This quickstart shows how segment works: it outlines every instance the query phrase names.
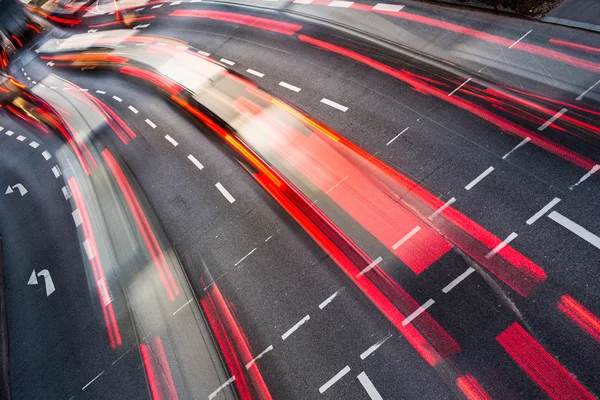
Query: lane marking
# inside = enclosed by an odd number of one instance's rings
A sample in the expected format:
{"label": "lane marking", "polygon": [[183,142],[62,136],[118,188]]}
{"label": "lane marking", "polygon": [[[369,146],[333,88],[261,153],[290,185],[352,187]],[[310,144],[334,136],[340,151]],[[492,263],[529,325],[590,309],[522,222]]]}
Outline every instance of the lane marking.
{"label": "lane marking", "polygon": [[442,212],[448,207],[453,204],[456,200],[454,197],[452,197],[445,203],[440,207],[433,213],[427,218],[430,220],[432,220],[438,215]]}
{"label": "lane marking", "polygon": [[[222,390],[230,384],[235,381],[235,376],[233,376],[220,386],[208,396],[208,399],[211,400]],[[198,0],[194,0],[197,1],[200,1]],[[191,1],[194,2],[193,0]]]}
{"label": "lane marking", "polygon": [[273,347],[274,346],[270,345],[257,356],[252,360],[248,363],[246,365],[246,369],[249,369],[257,360],[261,358],[267,353],[273,350]]}
{"label": "lane marking", "polygon": [[175,315],[189,304],[194,300],[192,299],[190,299],[175,311],[174,310],[173,315]]}
{"label": "lane marking", "polygon": [[80,88],[79,90],[82,92],[87,92],[90,90],[86,88]]}
{"label": "lane marking", "polygon": [[342,289],[341,289],[337,291],[330,296],[321,303],[318,306],[320,310],[324,309],[327,305],[331,303],[336,296],[340,293]]}
{"label": "lane marking", "polygon": [[172,6],[177,5],[182,3],[182,1],[178,0],[174,1],[169,4]]}
{"label": "lane marking", "polygon": [[526,221],[526,225],[531,225],[540,218],[544,215],[557,204],[561,201],[561,199],[556,197],[552,200],[546,205]]}
{"label": "lane marking", "polygon": [[134,107],[130,105],[128,107],[130,110],[131,111],[135,114],[138,114],[139,111]]}
{"label": "lane marking", "polygon": [[71,195],[68,189],[64,186],[61,189],[62,192],[65,199],[66,200],[68,200],[71,196]]}
{"label": "lane marking", "polygon": [[510,154],[517,150],[518,149],[523,146],[531,140],[531,138],[530,137],[526,137],[518,144],[501,158],[504,160],[506,160]]}
{"label": "lane marking", "polygon": [[154,9],[162,7],[162,4],[157,4],[159,5],[152,6],[151,9]]}
{"label": "lane marking", "polygon": [[373,7],[372,10],[380,11],[397,12],[403,9],[405,5],[397,5],[391,4],[379,3]]}
{"label": "lane marking", "polygon": [[145,122],[154,129],[155,127],[156,129],[156,126],[151,120],[147,119],[145,119]]}
{"label": "lane marking", "polygon": [[80,213],[78,209],[75,209],[72,213],[72,217],[76,226],[79,227],[82,223],[82,221]]}
{"label": "lane marking", "polygon": [[526,33],[520,38],[516,41],[510,46],[509,45],[509,49],[510,49],[520,42],[528,35],[533,31],[531,30],[530,30]]}
{"label": "lane marking", "polygon": [[265,242],[268,242],[272,237],[272,235],[268,237],[265,239]]}
{"label": "lane marking", "polygon": [[555,211],[553,211],[547,216],[551,219],[578,236],[600,250],[600,238],[585,228],[564,216]]}
{"label": "lane marking", "polygon": [[46,159],[44,160],[48,160],[52,157],[50,153],[46,150],[42,152],[42,156]]}
{"label": "lane marking", "polygon": [[312,0],[294,0],[294,3],[303,4],[311,4],[312,2]]}
{"label": "lane marking", "polygon": [[290,84],[283,81],[281,81],[280,83],[279,81],[279,86],[281,86],[288,89],[293,91],[297,93],[297,92],[301,91],[301,88],[298,87]]}
{"label": "lane marking", "polygon": [[90,385],[97,379],[104,374],[105,371],[103,371],[95,377],[84,386],[83,386],[81,390],[83,391],[84,390]]}
{"label": "lane marking", "polygon": [[90,260],[91,261],[96,255],[89,241],[89,239],[87,239],[83,242],[83,246],[87,256],[88,260]]}
{"label": "lane marking", "polygon": [[9,130],[8,129],[5,133],[5,135],[10,136],[11,136],[15,133],[13,131]]}
{"label": "lane marking", "polygon": [[472,181],[466,186],[465,187],[466,190],[470,190],[494,170],[494,167],[491,166],[488,168]]}
{"label": "lane marking", "polygon": [[342,179],[326,191],[325,194],[327,194],[329,193],[343,182],[350,176],[348,175]]}
{"label": "lane marking", "polygon": [[4,130],[4,127],[0,126],[0,132]]}
{"label": "lane marking", "polygon": [[600,169],[600,165],[596,164],[583,176],[576,183],[569,187],[569,190],[573,190],[574,188],[582,183],[589,178]]}
{"label": "lane marking", "polygon": [[338,0],[335,0],[328,4],[329,7],[331,7],[348,8],[352,6],[354,3],[354,2]]}
{"label": "lane marking", "polygon": [[251,74],[261,78],[264,77],[265,74],[262,73],[252,69],[248,69],[245,71]]}
{"label": "lane marking", "polygon": [[235,199],[220,182],[217,182],[215,185],[217,188],[226,199],[231,203],[235,202]]}
{"label": "lane marking", "polygon": [[363,387],[371,400],[383,400],[382,396],[380,394],[364,371],[357,376],[357,377]]}
{"label": "lane marking", "polygon": [[203,164],[200,163],[200,161],[196,159],[193,155],[188,155],[187,159],[188,158],[199,170],[202,170],[204,168]]}
{"label": "lane marking", "polygon": [[538,131],[542,131],[544,130],[554,122],[561,116],[568,111],[566,108],[564,108],[559,111],[552,117],[542,125],[538,128]]}
{"label": "lane marking", "polygon": [[99,94],[106,94],[106,92],[101,90],[96,90],[95,92]]}
{"label": "lane marking", "polygon": [[419,231],[420,231],[421,227],[419,226],[417,226],[414,228],[397,242],[392,246],[392,249],[395,250],[403,244]]}
{"label": "lane marking", "polygon": [[34,80],[33,82],[32,80],[32,84],[34,84],[34,85],[38,83]]}
{"label": "lane marking", "polygon": [[60,168],[56,165],[57,166],[52,167],[52,171],[55,177],[56,178],[57,178],[62,175],[61,174]]}
{"label": "lane marking", "polygon": [[357,274],[356,277],[359,277],[363,275],[369,271],[377,265],[382,262],[382,259],[381,255],[374,260],[366,267]]}
{"label": "lane marking", "polygon": [[416,318],[423,312],[436,302],[432,299],[429,299],[422,305],[405,319],[402,323],[403,327],[407,325]]}
{"label": "lane marking", "polygon": [[393,138],[385,145],[388,146],[394,141],[401,135],[406,132],[409,128],[410,127],[406,127],[406,128]]}
{"label": "lane marking", "polygon": [[518,235],[517,233],[513,232],[500,243],[489,252],[485,255],[485,258],[489,259],[499,252],[507,245],[515,239]]}
{"label": "lane marking", "polygon": [[165,135],[165,139],[168,140],[175,148],[178,144],[178,142],[169,135],[167,135],[169,134]]}
{"label": "lane marking", "polygon": [[298,329],[307,321],[310,320],[310,316],[308,314],[304,317],[293,326],[281,336],[282,340],[285,340],[291,335]]}
{"label": "lane marking", "polygon": [[348,109],[348,107],[344,106],[333,101],[325,98],[321,98],[320,102],[330,106],[339,110],[343,112],[346,112]]}
{"label": "lane marking", "polygon": [[202,55],[206,57],[210,56],[210,53],[199,50],[198,52],[197,50],[197,54],[198,54]]}
{"label": "lane marking", "polygon": [[236,266],[246,259],[249,256],[258,249],[256,248],[255,248],[252,250],[238,261],[233,265]]}
{"label": "lane marking", "polygon": [[470,81],[471,81],[472,78],[468,78],[468,79],[455,89],[450,93],[449,92],[448,97],[452,96],[453,94],[459,90]]}
{"label": "lane marking", "polygon": [[365,359],[374,352],[384,343],[390,338],[392,337],[392,334],[388,334],[387,336],[368,348],[368,349],[361,353],[360,357],[363,361]]}
{"label": "lane marking", "polygon": [[235,65],[235,62],[232,61],[224,58],[221,58],[220,61],[221,62],[228,65],[232,66]]}
{"label": "lane marking", "polygon": [[22,135],[18,135],[16,139],[19,141],[23,142],[26,138],[26,137]]}
{"label": "lane marking", "polygon": [[112,365],[114,365],[130,352],[133,348],[134,347],[130,347],[129,349],[120,356],[114,361],[113,360]]}
{"label": "lane marking", "polygon": [[122,99],[120,97],[112,95],[114,96],[111,97],[115,100],[119,102],[122,102]]}
{"label": "lane marking", "polygon": [[140,12],[145,10],[145,7],[143,7],[133,10],[136,12]]}
{"label": "lane marking", "polygon": [[350,367],[346,366],[323,385],[319,388],[319,392],[322,394],[332,386],[340,379],[344,376],[350,371]]}
{"label": "lane marking", "polygon": [[582,100],[584,96],[596,86],[599,84],[600,84],[600,80],[598,80],[598,81],[591,86],[591,87],[586,90],[580,95],[575,99],[578,101]]}
{"label": "lane marking", "polygon": [[472,273],[476,270],[470,266],[469,268],[456,278],[453,280],[447,285],[442,289],[443,293],[447,293],[449,292]]}

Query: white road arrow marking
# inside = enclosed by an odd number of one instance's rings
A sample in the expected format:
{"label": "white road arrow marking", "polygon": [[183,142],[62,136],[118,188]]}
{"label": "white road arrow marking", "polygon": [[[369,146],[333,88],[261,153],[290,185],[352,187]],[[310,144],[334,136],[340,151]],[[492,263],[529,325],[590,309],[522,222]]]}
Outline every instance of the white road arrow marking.
{"label": "white road arrow marking", "polygon": [[28,192],[22,184],[19,183],[12,186],[8,186],[6,191],[4,195],[13,193],[15,188],[19,190],[19,194],[22,196],[24,196]]}
{"label": "white road arrow marking", "polygon": [[36,275],[44,277],[46,293],[47,297],[55,291],[55,287],[53,283],[52,279],[48,270],[45,269],[41,271]]}
{"label": "white road arrow marking", "polygon": [[35,269],[34,269],[27,283],[29,285],[37,285],[38,283],[37,277]]}
{"label": "white road arrow marking", "polygon": [[9,186],[8,186],[6,191],[5,194],[9,194],[13,193],[13,189]]}

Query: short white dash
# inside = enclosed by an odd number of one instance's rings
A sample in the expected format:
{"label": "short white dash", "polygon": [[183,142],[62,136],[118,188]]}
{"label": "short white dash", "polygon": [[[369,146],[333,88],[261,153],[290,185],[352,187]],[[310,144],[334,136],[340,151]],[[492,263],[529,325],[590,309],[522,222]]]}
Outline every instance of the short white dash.
{"label": "short white dash", "polygon": [[436,302],[432,299],[429,299],[422,305],[405,319],[402,323],[403,327],[407,325],[416,318],[423,312]]}
{"label": "short white dash", "polygon": [[332,386],[340,379],[344,376],[350,371],[350,367],[346,366],[323,385],[319,388],[319,392],[322,394]]}
{"label": "short white dash", "polygon": [[600,169],[600,165],[596,164],[584,175],[574,184],[572,186],[571,185],[569,189],[572,190],[577,186],[579,185],[589,178]]}
{"label": "short white dash", "polygon": [[182,3],[182,1],[176,0],[178,1],[174,1],[170,3],[171,6],[178,5]]}
{"label": "short white dash", "polygon": [[298,329],[307,321],[310,320],[310,317],[311,316],[307,315],[304,317],[287,331],[281,336],[282,340],[285,340],[291,335]]}
{"label": "short white dash", "polygon": [[249,256],[257,250],[257,248],[255,248],[252,250],[238,261],[233,265],[236,266],[240,264],[243,261]]}
{"label": "short white dash", "polygon": [[45,160],[49,160],[52,156],[51,155],[48,151],[44,151],[43,150],[42,155],[45,159]]}
{"label": "short white dash", "polygon": [[262,73],[252,69],[248,69],[245,71],[251,74],[261,78],[264,77],[265,74]]}
{"label": "short white dash", "polygon": [[52,166],[52,171],[56,179],[57,178],[60,176],[61,176],[61,172],[58,166],[57,165],[53,167]]}
{"label": "short white dash", "polygon": [[511,153],[512,153],[529,142],[531,139],[530,137],[526,137],[518,144],[502,157],[503,160],[506,160]]}
{"label": "short white dash", "polygon": [[335,184],[325,192],[327,194],[331,192],[331,191],[337,187],[346,180],[349,176],[348,174],[347,176],[342,179]]}
{"label": "short white dash", "polygon": [[523,40],[526,36],[532,32],[532,30],[530,30],[526,33],[520,38],[516,41],[510,46],[509,45],[509,49],[510,49]]}
{"label": "short white dash", "polygon": [[96,256],[96,255],[93,248],[91,247],[91,243],[87,239],[83,242],[83,246],[86,253],[88,259],[91,260]]}
{"label": "short white dash", "polygon": [[86,88],[80,88],[79,90],[82,92],[87,92],[90,90]]}
{"label": "short white dash", "polygon": [[145,119],[145,122],[150,126],[153,128],[156,128],[156,126],[151,120],[147,119]]}
{"label": "short white dash", "polygon": [[519,235],[513,231],[511,234],[495,247],[488,253],[485,256],[485,258],[489,259],[499,252],[507,245]]}
{"label": "short white dash", "polygon": [[294,3],[303,4],[311,4],[312,2],[312,0],[294,0]]}
{"label": "short white dash", "polygon": [[96,90],[95,92],[99,94],[106,94],[106,92],[101,90]]}
{"label": "short white dash", "polygon": [[4,127],[0,126],[0,132],[4,130]]}
{"label": "short white dash", "polygon": [[80,213],[78,209],[75,209],[72,213],[72,217],[76,226],[78,227],[79,226],[82,224],[82,221]]}
{"label": "short white dash", "polygon": [[154,9],[162,7],[162,4],[157,4],[159,5],[152,6],[151,9]]}
{"label": "short white dash", "polygon": [[531,225],[540,218],[544,215],[557,204],[562,200],[559,198],[555,198],[552,200],[546,205],[526,221],[526,225]]}
{"label": "short white dash", "polygon": [[107,286],[106,282],[106,278],[102,278],[97,281],[97,283],[98,287],[101,294],[102,302],[105,307],[109,305],[113,300],[110,295]]}
{"label": "short white dash", "polygon": [[363,370],[357,377],[359,381],[367,393],[368,395],[371,400],[383,400],[382,396],[380,394],[375,387],[372,382]]}
{"label": "short white dash", "polygon": [[298,87],[290,84],[283,81],[281,81],[280,83],[279,81],[279,86],[281,86],[297,93],[297,92],[301,91],[301,88]]}
{"label": "short white dash", "polygon": [[10,136],[11,136],[15,133],[13,131],[9,130],[8,129],[5,133],[5,135]]}
{"label": "short white dash", "polygon": [[330,296],[321,303],[318,305],[319,309],[323,309],[324,308],[333,301],[334,298],[340,293],[341,289],[337,291]]}
{"label": "short white dash", "polygon": [[202,2],[202,0],[191,0],[190,3],[195,3]]}
{"label": "short white dash", "polygon": [[382,11],[397,12],[403,9],[405,5],[397,5],[391,4],[379,3],[373,7],[372,10],[377,11]]}
{"label": "short white dash", "polygon": [[135,114],[138,114],[139,111],[134,107],[130,105],[128,107],[130,111],[131,111]]}
{"label": "short white dash", "polygon": [[418,232],[419,232],[421,228],[420,226],[416,226],[408,233],[392,246],[392,249],[395,250],[398,248]]}
{"label": "short white dash", "polygon": [[[233,376],[220,386],[208,396],[208,399],[211,400],[222,390],[230,384],[235,381],[235,376]],[[192,0],[192,2],[196,1],[200,1],[198,0]]]}
{"label": "short white dash", "polygon": [[344,106],[326,98],[322,98],[320,101],[320,102],[330,106],[339,110],[343,112],[346,112],[348,109],[348,107]]}
{"label": "short white dash", "polygon": [[210,53],[199,50],[198,52],[197,50],[197,53],[206,57],[210,56]]}
{"label": "short white dash", "polygon": [[441,290],[445,293],[451,292],[450,291],[466,278],[472,273],[476,270],[470,266],[468,269],[452,281]]}
{"label": "short white dash", "polygon": [[397,135],[389,141],[386,145],[388,146],[400,136],[404,133],[410,128],[408,127],[403,130]]}
{"label": "short white dash", "polygon": [[228,65],[232,66],[235,65],[235,62],[232,61],[224,58],[221,58],[220,61],[221,62]]}
{"label": "short white dash", "polygon": [[551,219],[597,248],[600,249],[600,237],[599,237],[580,225],[571,220],[555,211],[553,211],[547,216]]}
{"label": "short white dash", "polygon": [[217,188],[226,199],[231,203],[232,203],[236,200],[235,199],[223,185],[219,182],[218,181],[215,185]]}
{"label": "short white dash", "polygon": [[347,8],[351,7],[354,3],[354,2],[338,0],[335,0],[328,4],[328,6],[332,7]]}
{"label": "short white dash", "polygon": [[133,11],[137,12],[144,11],[145,9],[145,7],[140,7],[142,8],[138,8]]}
{"label": "short white dash", "polygon": [[83,386],[81,390],[83,391],[84,390],[96,380],[102,375],[104,374],[104,371],[103,371],[95,377],[89,382],[84,386]]}
{"label": "short white dash", "polygon": [[599,84],[600,84],[600,80],[599,80],[595,83],[589,88],[576,98],[577,102],[578,101],[582,100],[584,96],[596,86]]}
{"label": "short white dash", "polygon": [[175,315],[184,308],[188,305],[194,300],[192,299],[190,299],[175,311],[174,310],[173,315]]}
{"label": "short white dash", "polygon": [[165,135],[165,139],[168,141],[175,147],[178,145],[178,142],[169,135],[167,135],[169,134]]}
{"label": "short white dash", "polygon": [[120,97],[116,96],[112,96],[113,99],[119,102],[122,102],[122,99]]}
{"label": "short white dash", "polygon": [[130,347],[129,349],[120,356],[114,361],[113,360],[112,365],[114,365],[129,353],[134,347]]}
{"label": "short white dash", "polygon": [[272,236],[267,237],[265,240],[265,242],[267,242],[274,236],[270,235]]}
{"label": "short white dash", "polygon": [[248,363],[246,365],[246,369],[249,369],[257,360],[261,358],[267,353],[273,350],[273,346],[271,345],[270,345],[262,352],[252,360]]}
{"label": "short white dash", "polygon": [[553,123],[565,113],[568,111],[566,108],[564,108],[559,111],[552,117],[542,125],[538,128],[538,131],[542,131],[544,130]]}
{"label": "short white dash", "polygon": [[381,255],[374,260],[366,267],[357,274],[357,277],[359,277],[365,274],[377,265],[382,262],[383,259],[382,259]]}
{"label": "short white dash", "polygon": [[204,168],[203,164],[200,163],[200,161],[196,159],[193,155],[188,155],[187,159],[188,158],[199,170],[202,170]]}
{"label": "short white dash", "polygon": [[452,197],[445,203],[440,207],[433,213],[428,217],[429,220],[433,220],[436,216],[440,214],[448,207],[453,204],[456,200],[454,197]]}
{"label": "short white dash", "polygon": [[450,93],[449,92],[448,97],[453,95],[453,94],[459,90],[471,80],[473,78],[468,78],[468,79],[455,89]]}
{"label": "short white dash", "polygon": [[19,141],[23,142],[26,138],[26,137],[22,135],[18,135],[16,139]]}
{"label": "short white dash", "polygon": [[373,345],[371,346],[360,355],[360,357],[363,361],[365,359],[374,352],[385,342],[390,338],[392,337],[392,334],[388,334],[387,336]]}
{"label": "short white dash", "polygon": [[33,79],[32,84],[36,85],[34,84],[36,84],[38,83],[34,80]]}
{"label": "short white dash", "polygon": [[71,195],[68,189],[64,186],[61,189],[62,192],[65,199],[66,200],[68,200],[71,196]]}
{"label": "short white dash", "polygon": [[29,77],[26,78],[30,81],[31,81],[31,78]]}
{"label": "short white dash", "polygon": [[494,170],[494,167],[491,166],[488,168],[473,180],[467,185],[465,187],[466,190],[470,190],[475,186]]}

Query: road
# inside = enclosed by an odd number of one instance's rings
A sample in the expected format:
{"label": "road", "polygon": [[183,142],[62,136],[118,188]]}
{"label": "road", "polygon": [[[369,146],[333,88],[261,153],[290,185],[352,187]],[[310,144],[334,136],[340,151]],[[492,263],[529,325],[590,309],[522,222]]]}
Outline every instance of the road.
{"label": "road", "polygon": [[[521,50],[517,56],[469,36],[458,49],[455,38],[429,29],[426,37],[416,22],[401,27],[412,36],[394,37],[406,46],[415,35],[428,44],[399,55],[368,40],[304,21],[302,35],[368,56],[391,67],[424,77],[445,95],[436,96],[373,66],[377,64],[289,35],[214,19],[168,16],[174,10],[207,10],[274,18],[284,22],[299,22],[286,14],[244,9],[229,4],[172,4],[140,11],[141,15],[157,15],[143,33],[179,38],[343,135],[417,183],[421,187],[525,256],[548,275],[531,293],[520,290],[519,282],[498,280],[456,246],[418,274],[378,243],[382,268],[426,311],[420,318],[432,318],[461,349],[444,366],[433,368],[303,229],[240,166],[235,153],[215,138],[209,129],[193,122],[150,88],[112,72],[67,70],[48,65],[28,49],[12,67],[16,78],[32,87],[52,72],[85,89],[113,109],[138,136],[130,144],[114,143],[137,181],[180,260],[193,287],[201,291],[200,278],[206,279],[203,264],[233,309],[247,340],[271,395],[276,398],[417,398],[485,397],[477,387],[495,397],[583,396],[600,390],[593,371],[599,330],[593,316],[581,324],[581,306],[572,307],[571,297],[592,313],[598,315],[598,286],[595,268],[599,256],[598,183],[594,167],[598,161],[598,91],[593,88],[577,100],[600,77],[598,73]],[[114,377],[107,372],[88,387],[94,394],[79,389],[100,369],[101,359],[86,352],[103,349],[107,362],[119,356],[106,343],[101,319],[98,329],[85,328],[94,305],[80,268],[51,268],[58,295],[67,296],[64,285],[74,288],[67,297],[47,296],[58,304],[42,303],[43,291],[25,291],[32,266],[77,265],[82,258],[70,209],[49,169],[44,180],[32,173],[3,175],[2,187],[21,181],[30,192],[21,198],[14,192],[2,204],[11,214],[1,219],[4,242],[13,394],[19,398],[52,397],[115,398],[110,390],[147,392],[137,352]],[[504,20],[506,27],[492,26],[486,33],[519,39],[516,26],[535,30],[518,43],[547,47],[550,38],[591,43],[592,37],[522,21]],[[10,135],[2,140],[15,148],[4,161],[7,171],[42,171],[47,165],[43,157]],[[410,3],[399,12],[456,22],[458,11]],[[519,104],[511,110],[511,100],[501,103],[485,88],[528,91],[523,96],[552,111]],[[46,334],[51,344],[65,337],[75,342],[64,342],[69,360],[39,349]],[[335,9],[326,18],[338,18],[337,12],[347,11],[346,19],[368,24],[368,19],[356,16],[363,11]],[[60,365],[65,378],[43,375],[50,365]],[[392,36],[395,17],[385,16],[390,25],[373,28]],[[504,121],[515,122],[532,136],[519,136]],[[596,55],[565,50],[595,64]],[[472,16],[465,24],[482,29],[482,19]],[[486,112],[476,111],[456,99],[475,102]],[[11,338],[25,331],[26,342],[17,346]],[[309,11],[323,18],[323,6],[312,4]],[[41,364],[26,371],[21,363],[34,359]],[[57,318],[73,322],[68,335]],[[15,318],[34,308],[32,320]],[[522,355],[536,352],[540,365]],[[9,120],[16,132],[31,132]],[[33,376],[48,376],[49,382],[38,382]],[[370,236],[361,226],[356,227],[363,237]],[[69,239],[49,243],[47,237]],[[457,54],[466,47],[470,56]]]}

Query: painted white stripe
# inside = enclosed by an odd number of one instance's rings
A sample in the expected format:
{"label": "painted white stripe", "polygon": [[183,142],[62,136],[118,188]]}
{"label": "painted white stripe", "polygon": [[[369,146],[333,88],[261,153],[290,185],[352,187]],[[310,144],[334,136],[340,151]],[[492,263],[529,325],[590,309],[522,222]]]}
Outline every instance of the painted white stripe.
{"label": "painted white stripe", "polygon": [[34,80],[33,79],[32,84],[36,85],[34,84],[36,84],[38,83]]}
{"label": "painted white stripe", "polygon": [[570,186],[569,190],[573,190],[574,188],[582,183],[589,178],[600,169],[600,165],[596,164],[583,176],[577,181],[574,185]]}
{"label": "painted white stripe", "polygon": [[293,326],[281,336],[282,340],[285,340],[291,335],[298,329],[307,321],[310,320],[310,317],[311,316],[307,315],[304,317]]}
{"label": "painted white stripe", "polygon": [[169,135],[167,135],[169,134],[165,135],[165,139],[168,140],[175,148],[178,144],[178,142]]}
{"label": "painted white stripe", "polygon": [[109,305],[112,301],[113,299],[110,297],[106,283],[106,280],[107,279],[103,278],[97,281],[97,282],[101,295],[103,304],[105,307]]}
{"label": "painted white stripe", "polygon": [[261,358],[267,353],[273,350],[273,346],[271,345],[270,345],[262,352],[252,360],[248,363],[246,365],[246,369],[249,369],[257,360]]}
{"label": "painted white stripe", "polygon": [[96,256],[96,255],[89,241],[89,240],[86,239],[83,243],[83,246],[86,253],[88,259],[91,260]]}
{"label": "painted white stripe", "polygon": [[433,213],[427,218],[430,220],[432,220],[441,213],[448,207],[453,204],[456,200],[454,197],[452,197],[445,203],[440,207]]}
{"label": "painted white stripe", "polygon": [[99,94],[106,94],[106,92],[101,90],[96,90],[95,92]]}
{"label": "painted white stripe", "polygon": [[130,110],[131,111],[135,114],[138,114],[139,111],[134,107],[130,105],[128,107]]}
{"label": "painted white stripe", "polygon": [[145,122],[154,129],[155,127],[156,129],[156,126],[151,120],[147,119],[145,119]]}
{"label": "painted white stripe", "polygon": [[188,158],[199,170],[201,170],[205,167],[200,163],[200,161],[196,159],[193,155],[188,155],[187,159]]}
{"label": "painted white stripe", "polygon": [[422,305],[405,319],[402,323],[403,327],[404,326],[408,325],[411,321],[418,317],[418,316],[436,302],[432,299],[429,299]]}
{"label": "painted white stripe", "polygon": [[565,113],[568,111],[566,108],[564,108],[559,111],[552,117],[542,125],[538,128],[538,131],[542,131],[544,130]]}
{"label": "painted white stripe", "polygon": [[162,7],[163,4],[157,4],[159,5],[152,6],[151,9],[154,9]]}
{"label": "painted white stripe", "polygon": [[394,141],[401,135],[406,132],[409,128],[408,126],[407,128],[406,128],[393,138],[386,144],[388,146]]}
{"label": "painted white stripe", "polygon": [[532,32],[532,30],[529,30],[529,31],[516,41],[510,46],[509,45],[509,49],[510,49],[523,40],[526,36]]}
{"label": "painted white stripe", "polygon": [[312,2],[312,0],[294,0],[294,3],[303,4],[311,4]]}
{"label": "painted white stripe", "polygon": [[198,52],[197,50],[197,53],[206,57],[210,56],[210,53],[199,50]]}
{"label": "painted white stripe", "polygon": [[324,98],[320,100],[320,102],[330,106],[339,110],[343,112],[346,112],[348,109],[348,107],[344,106],[333,101],[325,98]]}
{"label": "painted white stripe", "polygon": [[119,102],[122,102],[122,99],[120,97],[116,96],[112,96],[113,99]]}
{"label": "painted white stripe", "polygon": [[[230,384],[235,381],[235,376],[233,376],[220,386],[208,396],[208,399],[211,400],[222,390]],[[199,1],[201,0],[192,0],[192,2]]]}
{"label": "painted white stripe", "polygon": [[56,179],[57,178],[61,175],[61,173],[60,168],[56,165],[57,166],[52,167],[52,171]]}
{"label": "painted white stripe", "polygon": [[468,78],[468,79],[455,89],[450,93],[449,92],[448,97],[453,95],[453,94],[459,90],[473,78]]}
{"label": "painted white stripe", "polygon": [[0,126],[0,132],[4,130],[4,127]]}
{"label": "painted white stripe", "polygon": [[[120,356],[114,361],[113,360],[112,365],[114,365],[129,353],[134,347],[130,347],[129,349]],[[74,398],[72,398],[68,400],[72,400]]]}
{"label": "painted white stripe", "polygon": [[142,8],[138,8],[133,11],[138,12],[145,10],[145,7],[140,7]]}
{"label": "painted white stripe", "polygon": [[391,4],[379,3],[373,7],[372,10],[377,11],[382,11],[397,12],[403,9],[405,5],[397,5]]}
{"label": "painted white stripe", "polygon": [[283,81],[282,80],[279,84],[279,86],[281,86],[290,90],[297,92],[301,91],[301,88],[295,86],[290,84]]}
{"label": "painted white stripe", "polygon": [[231,203],[235,202],[235,198],[227,191],[220,182],[217,182],[215,185],[217,188],[226,199]]}
{"label": "painted white stripe", "polygon": [[589,88],[576,98],[577,102],[578,101],[582,100],[584,96],[596,86],[599,84],[600,84],[600,80],[599,80],[595,83]]}
{"label": "painted white stripe", "polygon": [[90,385],[97,379],[102,375],[104,374],[104,371],[103,371],[95,377],[89,382],[84,386],[83,386],[81,390],[83,391],[84,390]]}
{"label": "painted white stripe", "polygon": [[329,193],[343,182],[350,176],[348,175],[342,179],[326,191],[325,194],[327,194]]}
{"label": "painted white stripe", "polygon": [[34,141],[33,141],[29,143],[29,146],[33,148],[35,148],[39,147],[39,143],[38,143]]}
{"label": "painted white stripe", "polygon": [[256,248],[255,248],[252,250],[243,257],[238,261],[233,265],[236,266],[246,259],[249,256],[258,249]]}
{"label": "painted white stripe", "polygon": [[323,309],[324,308],[333,301],[334,298],[340,293],[341,289],[337,291],[330,296],[321,303],[318,305],[319,309]]}
{"label": "painted white stripe", "polygon": [[191,0],[190,3],[195,3],[202,2],[202,0]]}
{"label": "painted white stripe", "polygon": [[600,238],[586,229],[580,225],[571,220],[555,211],[553,211],[547,216],[551,219],[578,236],[600,250]]}
{"label": "painted white stripe", "polygon": [[182,3],[182,1],[178,0],[176,1],[174,1],[170,3],[171,6],[178,5]]}
{"label": "painted white stripe", "polygon": [[403,244],[419,231],[420,231],[421,227],[419,226],[417,226],[414,228],[397,242],[392,246],[392,249],[395,250]]}
{"label": "painted white stripe", "polygon": [[392,337],[392,334],[388,334],[387,336],[370,347],[361,354],[360,357],[363,361],[365,359],[374,352],[385,342],[390,338]]}
{"label": "painted white stripe", "polygon": [[17,138],[17,140],[22,142],[23,141],[27,138],[26,137],[22,135],[18,135],[20,136],[17,136],[16,140]]}
{"label": "painted white stripe", "polygon": [[364,371],[357,376],[357,377],[360,382],[371,400],[383,400],[382,396],[380,394]]}
{"label": "painted white stripe", "polygon": [[45,159],[45,160],[49,160],[52,156],[51,155],[48,151],[44,151],[43,150],[42,155]]}
{"label": "painted white stripe", "polygon": [[501,158],[504,160],[506,160],[511,153],[523,146],[531,140],[531,138],[530,137],[526,137],[518,144]]}
{"label": "painted white stripe", "polygon": [[62,192],[65,199],[66,200],[68,200],[71,196],[71,195],[68,189],[64,186],[61,189]]}
{"label": "painted white stripe", "polygon": [[228,65],[232,66],[235,65],[235,62],[232,61],[224,58],[221,58],[220,61],[221,62]]}
{"label": "painted white stripe", "polygon": [[194,300],[192,299],[190,299],[175,311],[174,310],[173,315],[175,315],[184,308],[188,305]]}
{"label": "painted white stripe", "polygon": [[544,215],[557,204],[562,200],[559,198],[555,198],[552,200],[540,210],[527,220],[526,223],[527,225],[531,225],[540,218]]}
{"label": "painted white stripe", "polygon": [[366,267],[356,275],[359,277],[363,275],[369,271],[377,265],[382,262],[382,259],[381,255],[374,260]]}
{"label": "painted white stripe", "polygon": [[319,388],[319,392],[322,394],[332,386],[340,379],[344,376],[350,371],[350,367],[346,366],[323,385]]}
{"label": "painted white stripe", "polygon": [[76,226],[78,227],[79,226],[82,224],[82,221],[80,213],[78,209],[75,209],[72,213],[72,217]]}
{"label": "painted white stripe", "polygon": [[449,292],[455,287],[472,273],[476,270],[470,266],[468,269],[452,281],[442,289],[443,293],[447,293]]}
{"label": "painted white stripe", "polygon": [[5,133],[5,135],[10,136],[11,136],[15,133],[13,131],[9,130],[8,129]]}
{"label": "painted white stripe", "polygon": [[494,170],[494,167],[491,166],[488,168],[472,181],[466,186],[465,187],[466,190],[470,190]]}
{"label": "painted white stripe", "polygon": [[265,242],[267,242],[274,236],[272,235],[270,236],[265,239]]}
{"label": "painted white stripe", "polygon": [[265,74],[262,73],[252,69],[248,69],[245,71],[251,74],[261,78],[264,77]]}
{"label": "painted white stripe", "polygon": [[86,88],[80,88],[79,90],[82,92],[87,92],[90,90]]}
{"label": "painted white stripe", "polygon": [[513,231],[512,233],[488,253],[485,256],[485,258],[489,259],[499,252],[507,245],[519,235]]}
{"label": "painted white stripe", "polygon": [[328,4],[328,6],[333,7],[347,8],[351,7],[354,3],[354,2],[338,0],[335,0]]}

